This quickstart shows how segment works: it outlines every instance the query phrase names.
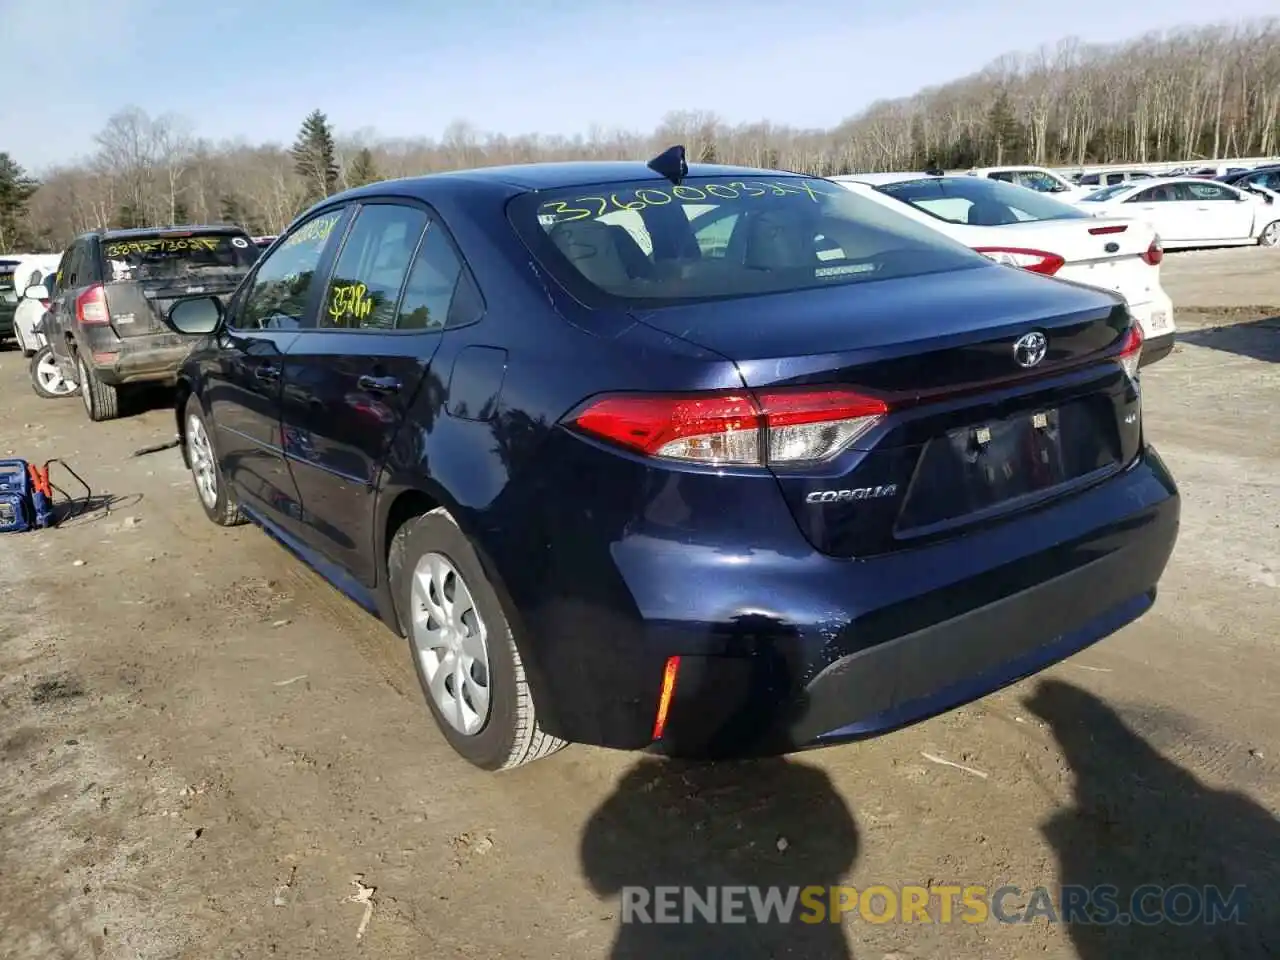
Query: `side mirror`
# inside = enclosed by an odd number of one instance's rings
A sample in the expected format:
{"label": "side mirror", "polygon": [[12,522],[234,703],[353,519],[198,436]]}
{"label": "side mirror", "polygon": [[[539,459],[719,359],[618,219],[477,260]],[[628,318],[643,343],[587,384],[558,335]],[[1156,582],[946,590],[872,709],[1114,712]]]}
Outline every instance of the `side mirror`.
{"label": "side mirror", "polygon": [[24,298],[38,300],[46,300],[50,299],[50,293],[46,285],[42,284],[28,285],[23,294]]}
{"label": "side mirror", "polygon": [[169,309],[166,319],[167,324],[178,333],[190,335],[206,335],[215,332],[221,324],[223,317],[222,303],[215,297],[203,296],[179,300]]}

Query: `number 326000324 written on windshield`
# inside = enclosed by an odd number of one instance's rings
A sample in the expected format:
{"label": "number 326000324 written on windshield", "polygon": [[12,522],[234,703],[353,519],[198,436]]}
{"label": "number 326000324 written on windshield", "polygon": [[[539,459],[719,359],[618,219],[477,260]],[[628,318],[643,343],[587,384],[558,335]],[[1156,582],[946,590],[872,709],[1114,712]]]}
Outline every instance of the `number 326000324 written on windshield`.
{"label": "number 326000324 written on windshield", "polygon": [[663,189],[653,187],[633,188],[615,192],[581,196],[568,200],[547,201],[538,208],[539,220],[544,226],[602,216],[618,210],[636,210],[673,203],[713,203],[720,201],[769,197],[807,199],[815,203],[825,196],[839,196],[840,188],[817,181],[796,178],[776,181],[736,181],[720,183],[683,184]]}

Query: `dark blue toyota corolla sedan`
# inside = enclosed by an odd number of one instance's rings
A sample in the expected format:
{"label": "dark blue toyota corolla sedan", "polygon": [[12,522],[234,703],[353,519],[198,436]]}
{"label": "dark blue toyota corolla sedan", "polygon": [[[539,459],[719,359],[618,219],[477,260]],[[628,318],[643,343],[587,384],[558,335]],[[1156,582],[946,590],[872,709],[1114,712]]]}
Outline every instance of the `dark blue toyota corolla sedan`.
{"label": "dark blue toyota corolla sedan", "polygon": [[946,710],[1036,671],[1106,636],[1149,609],[1178,532],[1176,484],[1143,436],[1138,373],[1141,333],[1115,295],[1002,266],[826,180],[766,170],[687,165],[677,147],[651,162],[515,165],[379,183],[322,200],[277,237],[227,304],[198,296],[178,302],[168,320],[179,332],[211,334],[184,365],[176,404],[183,447],[204,510],[220,525],[251,519],[407,639],[430,710],[456,752],[484,769],[508,768],[551,753],[568,741],[703,757],[775,753],[867,736]]}

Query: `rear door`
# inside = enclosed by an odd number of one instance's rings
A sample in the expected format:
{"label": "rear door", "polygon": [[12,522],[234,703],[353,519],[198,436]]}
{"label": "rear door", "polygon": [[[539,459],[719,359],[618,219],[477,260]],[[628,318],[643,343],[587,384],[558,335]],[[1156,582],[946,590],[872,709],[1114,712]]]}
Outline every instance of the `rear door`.
{"label": "rear door", "polygon": [[301,514],[297,490],[284,459],[280,414],[283,356],[303,328],[312,323],[323,289],[322,278],[347,220],[347,207],[326,210],[298,225],[285,241],[264,257],[229,306],[228,322],[206,371],[205,398],[214,423],[216,445],[224,474],[240,493],[246,506],[297,535]]}
{"label": "rear door", "polygon": [[367,202],[356,212],[320,305],[316,327],[303,332],[287,351],[282,412],[287,455],[301,498],[309,542],[367,586],[376,582],[371,550],[374,499],[379,473],[392,441],[423,384],[445,327],[477,319],[481,310],[478,291],[444,225],[424,206],[401,200]]}
{"label": "rear door", "polygon": [[65,379],[74,382],[77,375],[76,363],[72,355],[76,323],[76,298],[94,281],[93,259],[90,253],[91,237],[81,237],[65,252],[59,266],[56,278],[57,287],[43,324],[52,352]]}
{"label": "rear door", "polygon": [[1179,201],[1178,184],[1162,184],[1140,191],[1124,202],[1123,215],[1131,215],[1152,225],[1164,242],[1186,242],[1203,239],[1197,232],[1198,228],[1187,205]]}
{"label": "rear door", "polygon": [[225,303],[257,258],[255,248],[246,233],[222,230],[171,230],[103,240],[100,247],[101,268],[111,327],[121,339],[149,335],[176,336],[162,319],[173,302],[180,297],[203,294],[217,296]]}

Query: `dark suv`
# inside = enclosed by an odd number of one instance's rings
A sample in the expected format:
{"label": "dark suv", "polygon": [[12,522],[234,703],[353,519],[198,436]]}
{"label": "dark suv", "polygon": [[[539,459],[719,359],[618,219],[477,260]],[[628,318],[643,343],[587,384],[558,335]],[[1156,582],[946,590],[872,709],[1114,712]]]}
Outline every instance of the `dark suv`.
{"label": "dark suv", "polygon": [[54,335],[48,339],[63,377],[78,384],[88,413],[95,422],[118,416],[120,389],[136,383],[172,383],[195,338],[176,334],[163,323],[164,314],[175,299],[193,295],[229,296],[257,258],[258,250],[242,228],[218,225],[98,231],[79,236],[64,254],[59,266],[58,293],[50,308],[47,327]]}

